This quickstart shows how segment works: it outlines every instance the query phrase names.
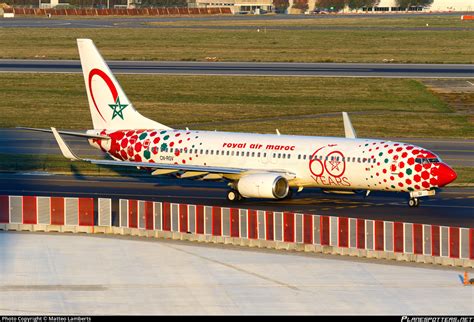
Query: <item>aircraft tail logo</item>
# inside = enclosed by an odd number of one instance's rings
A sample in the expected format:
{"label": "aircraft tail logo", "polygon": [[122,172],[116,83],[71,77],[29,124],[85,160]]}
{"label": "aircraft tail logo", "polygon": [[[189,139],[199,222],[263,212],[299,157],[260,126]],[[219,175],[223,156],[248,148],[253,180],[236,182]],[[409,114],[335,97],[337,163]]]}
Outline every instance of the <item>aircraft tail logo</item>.
{"label": "aircraft tail logo", "polygon": [[169,127],[154,121],[143,116],[137,112],[109,68],[92,41],[89,39],[77,39],[79,52],[89,104],[94,129],[112,129],[116,130],[133,129],[169,129]]}

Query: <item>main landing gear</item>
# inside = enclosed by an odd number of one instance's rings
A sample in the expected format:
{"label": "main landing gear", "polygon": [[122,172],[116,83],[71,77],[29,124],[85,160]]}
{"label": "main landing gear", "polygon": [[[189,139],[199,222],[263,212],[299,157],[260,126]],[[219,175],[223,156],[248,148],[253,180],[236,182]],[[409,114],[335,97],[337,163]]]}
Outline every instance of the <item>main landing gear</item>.
{"label": "main landing gear", "polygon": [[408,203],[409,207],[418,207],[420,204],[420,202],[418,198],[410,198]]}
{"label": "main landing gear", "polygon": [[243,197],[241,196],[237,190],[232,189],[228,191],[227,196],[227,200],[230,201],[239,201],[243,199]]}

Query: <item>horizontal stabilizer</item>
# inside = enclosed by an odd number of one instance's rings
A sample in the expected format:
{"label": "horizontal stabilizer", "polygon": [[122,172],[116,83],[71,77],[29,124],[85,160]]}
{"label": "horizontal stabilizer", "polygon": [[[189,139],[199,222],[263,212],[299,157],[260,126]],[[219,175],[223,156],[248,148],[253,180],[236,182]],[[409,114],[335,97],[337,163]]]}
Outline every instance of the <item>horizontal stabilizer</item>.
{"label": "horizontal stabilizer", "polygon": [[[79,137],[90,138],[102,139],[106,140],[110,139],[110,137],[102,135],[89,134],[80,132],[60,131],[57,131],[59,134]],[[40,132],[53,133],[53,131],[49,129],[30,128],[24,127],[17,127],[17,129],[19,129],[31,131],[36,131]]]}

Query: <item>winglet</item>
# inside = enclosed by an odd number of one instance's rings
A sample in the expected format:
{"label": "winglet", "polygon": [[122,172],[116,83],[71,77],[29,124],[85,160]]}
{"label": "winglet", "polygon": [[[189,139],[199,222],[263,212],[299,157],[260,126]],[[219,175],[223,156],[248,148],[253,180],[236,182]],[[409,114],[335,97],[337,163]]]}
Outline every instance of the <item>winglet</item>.
{"label": "winglet", "polygon": [[348,112],[342,112],[343,116],[344,127],[345,133],[345,137],[348,138],[356,138],[357,136],[355,131],[353,127],[350,119],[347,113]]}
{"label": "winglet", "polygon": [[70,149],[68,146],[59,134],[55,127],[51,127],[52,132],[55,138],[64,157],[73,161],[77,161],[80,160]]}

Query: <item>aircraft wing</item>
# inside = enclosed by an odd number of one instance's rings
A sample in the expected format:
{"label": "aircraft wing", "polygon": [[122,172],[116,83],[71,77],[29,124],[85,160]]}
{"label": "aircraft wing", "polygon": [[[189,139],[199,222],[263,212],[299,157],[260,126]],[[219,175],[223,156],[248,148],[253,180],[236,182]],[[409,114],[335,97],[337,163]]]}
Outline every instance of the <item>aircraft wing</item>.
{"label": "aircraft wing", "polygon": [[99,165],[125,166],[156,169],[153,173],[158,174],[166,174],[181,171],[186,172],[187,175],[183,176],[190,178],[194,176],[198,176],[208,174],[220,174],[243,175],[248,173],[263,172],[267,172],[278,173],[287,178],[292,179],[296,177],[295,174],[282,170],[276,170],[268,171],[256,169],[208,166],[206,166],[179,164],[173,164],[145,162],[125,161],[109,160],[87,159],[83,159],[75,155],[64,141],[56,129],[52,126],[51,130],[57,142],[64,157],[73,161],[84,161]]}

